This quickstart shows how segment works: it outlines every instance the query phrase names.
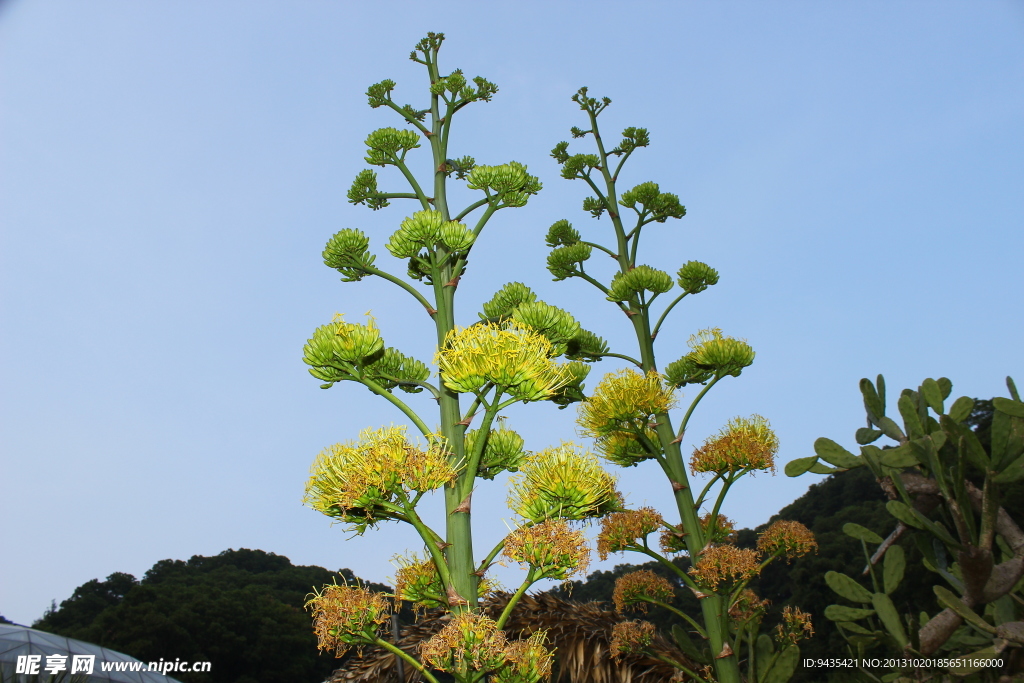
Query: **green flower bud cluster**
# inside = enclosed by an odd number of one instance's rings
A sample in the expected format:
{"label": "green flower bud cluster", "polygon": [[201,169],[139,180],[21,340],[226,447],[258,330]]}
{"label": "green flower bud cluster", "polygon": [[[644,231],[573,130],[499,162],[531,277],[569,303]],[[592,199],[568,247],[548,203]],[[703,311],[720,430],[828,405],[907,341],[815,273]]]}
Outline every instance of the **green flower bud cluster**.
{"label": "green flower bud cluster", "polygon": [[377,210],[389,206],[390,202],[378,190],[376,173],[368,168],[358,173],[347,194],[349,202],[357,205],[365,204],[372,210]]}
{"label": "green flower bud cluster", "polygon": [[554,248],[560,246],[571,246],[581,241],[581,234],[573,228],[571,223],[567,220],[561,219],[550,226],[545,239],[547,246]]}
{"label": "green flower bud cluster", "polygon": [[581,328],[578,334],[571,340],[567,344],[565,355],[566,359],[593,362],[600,360],[602,356],[609,352],[609,348],[604,339],[589,331]]}
{"label": "green flower bud cluster", "polygon": [[701,331],[691,337],[688,343],[692,350],[689,354],[667,366],[665,373],[666,381],[670,386],[681,387],[687,384],[704,383],[713,377],[739,376],[743,368],[752,364],[756,354],[747,342],[723,335],[719,327]]}
{"label": "green flower bud cluster", "polygon": [[467,82],[461,70],[457,70],[446,77],[441,77],[430,86],[430,93],[437,95],[442,95],[446,92],[454,94],[458,93],[462,99],[470,99],[474,93],[473,89],[467,86]]}
{"label": "green flower bud cluster", "polygon": [[[625,430],[612,432],[599,437],[595,442],[595,448],[602,457],[608,461],[621,467],[633,467],[644,461],[654,458],[656,453],[646,446],[634,432]],[[658,434],[648,427],[642,430],[649,442],[654,444],[658,444]]]}
{"label": "green flower bud cluster", "polygon": [[[678,196],[674,194],[660,192],[659,184],[652,182],[646,182],[640,184],[622,194],[619,202],[622,206],[633,209],[639,213],[649,213],[655,221],[664,223],[668,218],[682,218],[686,213],[685,207],[680,204]],[[637,209],[636,204],[641,204],[644,210]]]}
{"label": "green flower bud cluster", "polygon": [[615,479],[601,467],[595,456],[571,443],[564,443],[560,446],[548,448],[527,459],[520,473],[512,476],[508,506],[522,517],[535,523],[556,518],[579,520],[598,517],[622,509],[622,499],[615,487]]}
{"label": "green flower bud cluster", "polygon": [[696,294],[718,283],[719,279],[718,271],[704,263],[699,261],[691,260],[681,267],[677,274],[678,278],[677,282],[680,287],[689,294]]}
{"label": "green flower bud cluster", "polygon": [[574,179],[588,176],[592,170],[600,168],[600,158],[594,154],[578,154],[570,156],[565,153],[564,148],[560,151],[563,153],[556,157],[556,155],[560,148],[556,146],[551,155],[557,159],[561,156],[564,156],[564,162],[559,162],[563,165],[561,176],[567,179]]}
{"label": "green flower bud cluster", "polygon": [[391,100],[390,93],[396,87],[396,83],[388,78],[378,83],[369,86],[366,94],[371,108],[377,108],[385,105]]}
{"label": "green flower bud cluster", "polygon": [[583,201],[582,206],[583,210],[589,212],[595,218],[600,218],[601,216],[607,208],[606,204],[601,200],[595,197],[586,197]]}
{"label": "green flower bud cluster", "polygon": [[430,370],[425,364],[390,347],[385,348],[380,333],[371,319],[367,325],[345,323],[339,315],[332,323],[317,328],[303,349],[305,363],[312,366],[309,371],[311,375],[325,383],[322,388],[328,388],[337,382],[345,380],[356,380],[360,377],[372,380],[388,391],[397,386],[409,393],[422,392],[422,387],[412,382],[424,382],[430,377]]}
{"label": "green flower bud cluster", "polygon": [[579,324],[571,314],[563,310],[540,301],[521,304],[514,309],[510,318],[523,326],[534,330],[544,335],[552,343],[555,357],[561,355],[565,352],[568,343],[578,335],[581,329]]}
{"label": "green flower bud cluster", "polygon": [[[511,429],[502,427],[489,432],[478,471],[477,476],[490,480],[503,471],[517,472],[528,454],[524,447],[525,442],[519,434]],[[473,451],[480,436],[480,430],[471,430],[465,434],[465,449],[467,453]]]}
{"label": "green flower bud cluster", "polygon": [[650,138],[648,130],[643,128],[629,127],[623,131],[623,139],[618,146],[607,152],[611,155],[621,155],[630,153],[639,147],[647,147],[650,143]]}
{"label": "green flower bud cluster", "polygon": [[384,343],[379,330],[371,319],[365,325],[347,323],[339,314],[331,324],[318,327],[303,349],[305,363],[314,366],[328,366],[339,362],[357,365],[383,348]]}
{"label": "green flower bud cluster", "polygon": [[561,366],[569,379],[566,384],[554,392],[549,400],[557,405],[562,409],[573,403],[586,399],[584,391],[585,387],[583,383],[592,368],[585,363],[574,361]]}
{"label": "green flower bud cluster", "polygon": [[403,159],[409,150],[420,147],[419,142],[419,137],[415,132],[388,127],[371,132],[365,142],[368,148],[368,152],[365,160],[372,165],[385,166],[389,164],[395,164]]}
{"label": "green flower bud cluster", "polygon": [[426,210],[417,212],[402,221],[401,226],[391,237],[386,247],[391,254],[398,258],[414,258],[424,249],[430,250],[441,244],[453,252],[464,252],[470,248],[475,240],[475,236],[471,229],[456,221],[445,221],[441,213],[434,210]]}
{"label": "green flower bud cluster", "polygon": [[536,294],[525,284],[518,282],[512,282],[507,284],[492,297],[490,301],[483,304],[483,313],[479,315],[482,320],[499,320],[510,316],[515,309],[522,304],[535,302],[537,298]]}
{"label": "green flower bud cluster", "polygon": [[547,268],[554,277],[554,281],[560,281],[573,276],[582,271],[582,263],[590,258],[592,254],[592,247],[582,242],[554,249],[547,257]]}
{"label": "green flower bud cluster", "polygon": [[329,267],[335,269],[343,275],[342,281],[349,282],[361,280],[368,273],[366,269],[372,266],[376,257],[369,252],[369,238],[361,231],[354,229],[343,229],[334,235],[328,242],[323,252],[324,263]]}
{"label": "green flower bud cluster", "polygon": [[672,277],[664,271],[646,265],[642,265],[628,271],[616,273],[608,292],[607,300],[616,302],[627,301],[644,290],[654,293],[663,293],[669,291],[673,285]]}
{"label": "green flower bud cluster", "polygon": [[467,184],[469,189],[489,191],[497,194],[505,205],[511,207],[520,207],[526,205],[529,195],[535,195],[543,188],[537,177],[526,173],[527,167],[519,162],[512,161],[498,166],[477,165],[468,173]]}

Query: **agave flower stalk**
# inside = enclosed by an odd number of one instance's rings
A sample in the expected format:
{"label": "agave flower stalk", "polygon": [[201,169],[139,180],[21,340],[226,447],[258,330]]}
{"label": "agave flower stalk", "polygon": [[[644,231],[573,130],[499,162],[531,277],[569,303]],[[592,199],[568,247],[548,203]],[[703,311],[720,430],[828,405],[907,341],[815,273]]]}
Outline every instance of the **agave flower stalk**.
{"label": "agave flower stalk", "polygon": [[[616,358],[630,362],[635,367],[607,375],[581,406],[579,422],[585,435],[595,437],[597,450],[609,461],[628,468],[650,459],[658,463],[667,478],[675,499],[679,521],[676,526],[641,510],[608,516],[599,542],[600,553],[634,550],[657,560],[700,598],[701,620],[679,613],[706,641],[705,653],[688,653],[707,667],[705,675],[723,683],[739,683],[738,651],[742,639],[736,626],[750,624],[749,618],[737,623],[730,613],[742,597],[747,583],[765,564],[787,554],[789,546],[745,552],[727,542],[719,521],[728,491],[740,478],[758,471],[773,471],[778,442],[764,417],[737,418],[695,451],[689,463],[692,474],[710,474],[710,482],[695,496],[681,446],[698,403],[724,378],[737,376],[755,360],[752,346],[715,328],[697,332],[689,341],[690,351],[659,371],[654,344],[669,314],[686,298],[719,283],[718,271],[699,261],[690,261],[680,266],[675,279],[666,271],[638,262],[640,238],[646,226],[684,217],[686,212],[678,197],[647,181],[621,192],[617,184],[626,162],[638,148],[650,145],[650,135],[644,128],[626,127],[617,146],[608,149],[597,121],[612,100],[593,98],[584,87],[572,97],[584,113],[588,126],[572,129],[573,138],[593,137],[593,152],[570,153],[568,141],[557,144],[550,155],[560,164],[563,178],[583,181],[592,193],[582,204],[594,219],[609,218],[613,241],[607,245],[585,237],[566,220],[556,221],[547,233],[548,269],[557,281],[576,277],[590,284],[625,315],[636,336],[636,353],[613,352],[606,347],[593,350],[589,358]],[[662,551],[688,553],[692,572],[685,572],[648,544],[647,535],[662,527]],[[701,386],[676,427],[671,411],[677,404],[676,390],[688,385]],[[630,589],[635,600],[672,607],[665,595],[642,582]],[[610,281],[588,262],[595,249],[615,259]],[[641,630],[626,628],[625,648],[642,648]],[[657,312],[652,305],[676,286],[682,290]],[[781,665],[772,675],[774,680],[786,680],[789,676]],[[701,511],[706,502],[712,507],[702,520]],[[709,497],[717,484],[713,502]]]}
{"label": "agave flower stalk", "polygon": [[[419,608],[442,606],[453,613],[453,627],[423,651],[423,660],[467,683],[492,676],[504,683],[533,683],[550,673],[550,655],[544,648],[542,635],[527,641],[507,641],[499,626],[478,615],[478,600],[488,586],[484,574],[503,549],[528,566],[526,582],[509,603],[508,613],[529,586],[544,577],[563,577],[586,566],[577,536],[557,524],[559,519],[583,520],[618,509],[621,497],[594,457],[569,444],[530,455],[518,433],[495,422],[500,411],[517,402],[551,401],[562,407],[581,399],[589,365],[608,349],[601,338],[581,328],[571,315],[540,300],[522,283],[509,283],[493,296],[473,324],[457,325],[456,292],[484,228],[497,211],[523,206],[542,186],[519,162],[483,166],[469,156],[454,158],[449,151],[453,119],[468,104],[490,101],[498,87],[481,77],[467,79],[459,69],[444,76],[437,61],[444,34],[432,33],[418,43],[410,58],[426,68],[429,84],[426,106],[399,105],[392,96],[397,84],[388,79],[368,87],[368,104],[398,114],[400,128],[384,127],[366,136],[366,162],[372,167],[393,167],[408,186],[407,191],[383,190],[373,169],[359,171],[348,193],[349,202],[379,211],[395,201],[413,205],[384,244],[389,254],[406,263],[407,277],[391,273],[376,263],[368,234],[346,227],[329,240],[322,257],[347,283],[378,276],[403,290],[426,312],[436,339],[437,380],[427,364],[388,345],[373,319],[352,323],[340,317],[316,329],[303,350],[304,360],[324,390],[345,381],[359,384],[396,407],[421,436],[416,440],[402,426],[363,431],[358,440],[332,445],[316,459],[307,488],[306,503],[361,534],[385,520],[410,524],[423,540],[425,556],[400,561],[395,599],[412,601]],[[519,483],[514,494],[523,525],[478,562],[473,552],[471,495],[479,479],[492,479],[502,471],[521,471],[530,485]],[[408,659],[357,618],[324,616],[329,595],[374,602],[376,598],[330,590],[309,601],[326,628],[321,644],[378,644]],[[418,510],[427,492],[443,490],[445,529],[430,528]],[[437,416],[428,418],[399,397],[397,390],[408,393],[428,392],[437,402]],[[460,209],[451,205],[448,183],[458,181],[482,196]],[[419,150],[430,153],[431,177],[418,179],[407,162]],[[412,664],[428,680],[435,680],[422,664]]]}

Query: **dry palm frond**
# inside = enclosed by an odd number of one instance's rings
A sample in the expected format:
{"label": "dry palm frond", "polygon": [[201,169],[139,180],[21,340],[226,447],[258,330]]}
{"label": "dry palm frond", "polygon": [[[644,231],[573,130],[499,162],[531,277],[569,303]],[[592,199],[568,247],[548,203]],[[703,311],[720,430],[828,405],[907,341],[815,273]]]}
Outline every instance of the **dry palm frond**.
{"label": "dry palm frond", "polygon": [[[546,593],[523,596],[504,630],[510,639],[526,638],[540,630],[546,630],[549,644],[556,649],[556,672],[552,678],[553,683],[665,683],[684,680],[681,672],[660,660],[644,655],[622,655],[615,661],[608,650],[614,627],[622,618],[597,603],[573,603]],[[366,648],[364,652],[350,659],[330,677],[328,683],[417,683],[421,680],[416,671],[405,665],[405,681],[399,682],[395,655],[380,648]],[[416,623],[402,627],[397,645],[415,658],[420,644],[439,631],[451,618],[434,610]],[[679,662],[692,669],[699,668],[664,638],[655,635],[650,648],[660,655]],[[483,602],[483,612],[496,619],[509,599],[509,594],[496,593]]]}

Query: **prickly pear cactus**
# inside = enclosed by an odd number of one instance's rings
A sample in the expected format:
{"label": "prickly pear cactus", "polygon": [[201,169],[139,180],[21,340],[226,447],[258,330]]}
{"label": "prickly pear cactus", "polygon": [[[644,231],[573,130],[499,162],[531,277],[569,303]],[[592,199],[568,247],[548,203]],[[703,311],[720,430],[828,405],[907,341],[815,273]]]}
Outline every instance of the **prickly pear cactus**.
{"label": "prickly pear cactus", "polygon": [[[854,434],[861,451],[858,456],[828,438],[819,438],[814,445],[815,455],[789,462],[785,471],[790,477],[807,473],[830,474],[864,466],[869,467],[890,499],[886,507],[894,519],[894,530],[885,538],[857,524],[846,524],[843,532],[861,541],[867,563],[860,579],[838,572],[828,572],[825,582],[842,601],[827,607],[824,616],[836,623],[854,656],[863,663],[866,655],[884,650],[900,652],[914,667],[898,666],[881,680],[926,680],[924,669],[940,676],[950,674],[994,680],[1010,671],[1015,649],[1024,646],[1024,592],[1024,531],[999,504],[1007,486],[1024,478],[1024,405],[1011,378],[1006,379],[1011,398],[994,397],[990,447],[986,448],[967,423],[976,401],[962,396],[946,406],[953,386],[949,379],[926,379],[917,390],[902,390],[896,405],[899,421],[886,415],[885,381],[880,374],[875,382],[860,380],[868,424]],[[908,572],[907,558],[900,541],[915,543],[923,558],[923,567],[934,574],[937,613],[900,614],[891,598]],[[875,445],[883,436],[895,443]],[[916,678],[903,678],[913,671]]]}

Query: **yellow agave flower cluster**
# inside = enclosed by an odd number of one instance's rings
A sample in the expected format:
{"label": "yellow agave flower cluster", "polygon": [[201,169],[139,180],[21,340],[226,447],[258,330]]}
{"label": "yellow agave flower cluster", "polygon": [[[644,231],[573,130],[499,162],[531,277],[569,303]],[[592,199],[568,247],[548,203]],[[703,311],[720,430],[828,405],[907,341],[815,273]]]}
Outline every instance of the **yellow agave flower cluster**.
{"label": "yellow agave flower cluster", "polygon": [[666,366],[665,371],[666,380],[671,386],[680,387],[690,384],[702,384],[714,377],[737,376],[741,374],[742,369],[752,364],[756,354],[746,341],[723,335],[720,327],[701,330],[687,341],[692,351],[682,358]]}
{"label": "yellow agave flower cluster", "polygon": [[654,371],[645,375],[631,369],[626,369],[618,372],[607,374],[596,387],[592,396],[586,399],[579,408],[578,424],[582,427],[583,435],[596,438],[596,449],[609,461],[622,466],[632,466],[655,455],[639,439],[641,433],[655,445],[659,438],[651,426],[653,417],[675,407],[675,398],[672,391],[664,386],[660,375]]}
{"label": "yellow agave flower cluster", "polygon": [[421,645],[421,655],[424,663],[436,670],[463,675],[492,672],[496,681],[503,683],[532,683],[548,678],[550,674],[553,654],[544,647],[546,633],[539,631],[533,634],[529,639],[509,642],[494,620],[480,613],[466,612],[454,616],[444,628]]}
{"label": "yellow agave flower cluster", "polygon": [[[398,601],[405,600],[413,603],[414,610],[429,609],[448,605],[447,598],[435,564],[430,556],[421,557],[413,553],[407,556],[397,556],[392,560],[397,567],[395,578],[394,598]],[[482,577],[478,583],[478,596],[482,598],[491,590],[491,582]]]}
{"label": "yellow agave flower cluster", "polygon": [[500,323],[482,323],[466,328],[456,328],[449,333],[443,346],[434,357],[443,382],[451,390],[464,393],[476,392],[492,384],[514,397],[524,401],[536,401],[548,399],[572,379],[564,367],[552,361],[554,350],[550,341],[541,334],[512,322]]}
{"label": "yellow agave flower cluster", "polygon": [[626,510],[609,514],[601,519],[601,531],[598,536],[597,545],[598,553],[601,560],[606,560],[609,554],[624,551],[633,544],[642,543],[647,536],[665,525],[664,519],[657,511],[649,507],[645,507],[637,510]]}
{"label": "yellow agave flower cluster", "polygon": [[553,518],[579,520],[601,516],[621,509],[622,495],[616,490],[614,477],[605,471],[594,456],[571,443],[565,442],[559,446],[548,448],[534,454],[526,460],[520,472],[510,478],[509,508],[524,518],[536,524]]}
{"label": "yellow agave flower cluster", "polygon": [[390,617],[390,603],[383,594],[375,593],[364,587],[341,585],[327,585],[319,592],[315,592],[305,604],[306,609],[311,609],[320,651],[333,651],[337,657],[342,657],[352,646],[373,643],[380,627]]}
{"label": "yellow agave flower cluster", "polygon": [[694,450],[690,463],[692,472],[710,472],[721,473],[745,470],[775,470],[774,458],[779,448],[779,441],[767,420],[759,415],[754,415],[749,418],[738,417],[729,421],[719,434],[711,437],[700,447]]}
{"label": "yellow agave flower cluster", "polygon": [[380,504],[393,501],[398,491],[423,492],[439,488],[455,480],[457,472],[449,462],[449,453],[443,445],[443,438],[436,435],[426,449],[408,441],[404,425],[363,430],[358,441],[336,444],[320,452],[311,469],[311,476],[307,483],[305,501],[312,508],[327,515],[354,521],[361,516],[371,521],[378,513]]}
{"label": "yellow agave flower cluster", "polygon": [[621,614],[630,606],[635,610],[646,613],[648,604],[645,598],[649,598],[666,603],[670,603],[674,596],[674,589],[668,580],[648,570],[640,570],[620,576],[616,581],[613,596],[613,601],[616,611]]}
{"label": "yellow agave flower cluster", "polygon": [[561,519],[551,519],[538,524],[523,526],[511,533],[505,540],[504,555],[515,561],[526,564],[541,571],[541,577],[568,581],[572,576],[585,575],[589,564],[590,552],[586,537],[582,531],[571,529],[566,521]]}
{"label": "yellow agave flower cluster", "polygon": [[757,549],[741,549],[729,543],[714,544],[704,549],[698,561],[689,571],[698,585],[712,591],[717,590],[721,584],[727,584],[751,578],[760,572],[762,559],[782,555],[790,559],[802,556],[818,548],[812,532],[799,522],[791,521],[776,521],[758,536]]}

